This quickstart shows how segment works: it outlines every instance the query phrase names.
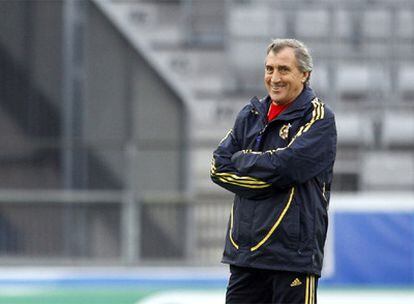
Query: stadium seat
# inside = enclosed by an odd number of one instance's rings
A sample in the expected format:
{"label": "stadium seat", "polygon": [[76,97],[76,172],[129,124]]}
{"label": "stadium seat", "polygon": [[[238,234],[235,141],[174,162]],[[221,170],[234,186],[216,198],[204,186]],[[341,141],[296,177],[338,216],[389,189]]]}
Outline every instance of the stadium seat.
{"label": "stadium seat", "polygon": [[401,66],[398,73],[398,79],[397,88],[402,100],[409,101],[414,101],[414,64],[410,63]]}
{"label": "stadium seat", "polygon": [[405,111],[387,111],[384,116],[382,123],[382,134],[381,143],[383,147],[388,148],[414,148],[414,113],[410,113]]}
{"label": "stadium seat", "polygon": [[330,19],[329,12],[324,9],[305,9],[297,11],[296,16],[296,33],[298,37],[305,38],[321,38],[329,36],[330,26]]}
{"label": "stadium seat", "polygon": [[373,146],[375,142],[374,124],[370,117],[365,114],[361,113],[356,113],[338,112],[336,115],[336,121],[338,136],[338,145],[344,147],[355,147],[357,148]]}
{"label": "stadium seat", "polygon": [[337,83],[337,90],[341,99],[346,101],[349,100],[360,101],[369,100],[370,94],[375,93],[377,97],[382,92],[387,92],[390,88],[390,79],[383,66],[378,65],[374,62],[366,63],[360,63],[354,62],[352,63],[348,63],[340,64],[337,69],[337,75],[336,79]]}
{"label": "stadium seat", "polygon": [[369,38],[387,38],[391,36],[392,32],[392,21],[391,14],[388,10],[384,9],[374,9],[370,10],[365,10],[363,14],[362,25],[362,29],[364,37]]}
{"label": "stadium seat", "polygon": [[332,17],[335,21],[333,25],[334,25],[334,29],[333,30],[335,37],[342,39],[347,38],[351,38],[353,33],[352,15],[352,11],[338,8],[338,9],[334,10]]}
{"label": "stadium seat", "polygon": [[342,99],[361,99],[366,98],[368,93],[370,82],[370,73],[369,69],[365,66],[360,65],[356,64],[343,64],[338,67],[337,72],[337,88],[339,95]]}
{"label": "stadium seat", "polygon": [[363,155],[361,163],[360,171],[362,186],[363,190],[381,190],[385,189],[390,190],[412,190],[414,187],[414,158],[411,152],[392,152],[382,151],[376,152],[367,152]]}
{"label": "stadium seat", "polygon": [[[226,9],[225,11],[226,2],[219,0],[211,0],[209,1],[192,1],[188,2],[185,10],[186,14],[185,18],[188,18],[186,26],[187,38],[187,44],[195,46],[211,46],[222,47],[225,42],[225,37]],[[175,23],[179,23],[176,19]]]}
{"label": "stadium seat", "polygon": [[414,36],[414,12],[411,10],[401,9],[397,11],[396,16],[396,33],[398,37],[412,39]]}
{"label": "stadium seat", "polygon": [[287,22],[287,15],[283,11],[274,9],[270,11],[270,20],[268,20],[269,29],[269,33],[271,38],[278,38],[285,37],[288,35]]}
{"label": "stadium seat", "polygon": [[[265,6],[261,6],[257,5],[256,6],[248,5],[240,5],[235,7],[229,11],[229,18],[228,23],[229,31],[230,35],[240,37],[256,37],[260,36],[264,37],[269,36],[269,21],[270,16],[269,11]],[[280,28],[282,26],[282,22],[278,22],[276,28]]]}

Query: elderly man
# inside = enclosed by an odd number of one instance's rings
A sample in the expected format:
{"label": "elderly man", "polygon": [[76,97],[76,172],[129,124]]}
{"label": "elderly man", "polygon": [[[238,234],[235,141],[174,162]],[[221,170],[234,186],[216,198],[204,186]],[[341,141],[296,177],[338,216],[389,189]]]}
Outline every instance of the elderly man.
{"label": "elderly man", "polygon": [[268,94],[262,99],[253,98],[238,114],[234,126],[227,134],[214,152],[211,173],[212,181],[235,194],[234,202],[231,210],[223,259],[224,263],[230,264],[230,276],[226,297],[226,304],[241,303],[304,303],[311,304],[316,303],[316,290],[321,272],[328,221],[328,208],[336,149],[336,131],[334,113],[317,98],[308,83],[313,66],[312,59],[305,45],[295,39],[276,39],[268,47],[265,61],[264,82]]}

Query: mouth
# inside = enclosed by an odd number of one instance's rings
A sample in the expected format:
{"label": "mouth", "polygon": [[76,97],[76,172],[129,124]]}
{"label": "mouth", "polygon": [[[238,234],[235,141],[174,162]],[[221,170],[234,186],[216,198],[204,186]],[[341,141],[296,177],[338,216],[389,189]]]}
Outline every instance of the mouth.
{"label": "mouth", "polygon": [[277,92],[278,91],[286,86],[287,85],[283,83],[279,83],[277,84],[271,84],[270,87],[273,92]]}

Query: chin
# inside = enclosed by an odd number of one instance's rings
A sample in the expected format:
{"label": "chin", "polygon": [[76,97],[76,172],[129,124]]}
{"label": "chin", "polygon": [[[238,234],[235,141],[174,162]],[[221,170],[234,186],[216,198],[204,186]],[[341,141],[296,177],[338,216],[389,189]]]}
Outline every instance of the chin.
{"label": "chin", "polygon": [[271,94],[270,96],[273,101],[277,101],[279,103],[284,100],[284,96],[280,95]]}

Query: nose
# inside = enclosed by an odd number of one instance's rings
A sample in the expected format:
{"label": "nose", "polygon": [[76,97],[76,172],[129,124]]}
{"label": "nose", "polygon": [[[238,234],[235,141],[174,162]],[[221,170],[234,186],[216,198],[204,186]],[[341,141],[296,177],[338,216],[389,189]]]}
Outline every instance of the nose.
{"label": "nose", "polygon": [[273,73],[271,77],[271,82],[272,82],[276,83],[280,81],[280,75],[276,69],[274,72],[273,70]]}

